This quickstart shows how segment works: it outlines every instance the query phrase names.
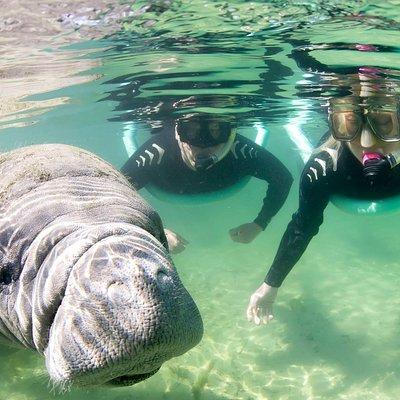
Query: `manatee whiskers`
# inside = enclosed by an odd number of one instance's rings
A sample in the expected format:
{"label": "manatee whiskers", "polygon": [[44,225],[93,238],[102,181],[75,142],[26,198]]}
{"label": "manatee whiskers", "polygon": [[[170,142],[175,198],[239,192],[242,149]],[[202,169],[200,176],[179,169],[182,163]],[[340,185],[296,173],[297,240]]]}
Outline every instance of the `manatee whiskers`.
{"label": "manatee whiskers", "polygon": [[64,395],[71,391],[72,387],[72,382],[70,381],[56,381],[50,378],[48,381],[47,386],[49,390],[49,392],[53,394],[54,395]]}

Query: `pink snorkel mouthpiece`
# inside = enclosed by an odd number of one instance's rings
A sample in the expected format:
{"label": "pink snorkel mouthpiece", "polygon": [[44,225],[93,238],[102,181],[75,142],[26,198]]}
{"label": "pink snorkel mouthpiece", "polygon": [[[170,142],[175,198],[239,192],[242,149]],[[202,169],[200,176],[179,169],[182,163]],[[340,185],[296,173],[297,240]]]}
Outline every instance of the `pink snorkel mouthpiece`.
{"label": "pink snorkel mouthpiece", "polygon": [[374,46],[370,44],[356,44],[355,47],[357,50],[362,51],[378,51],[377,47]]}
{"label": "pink snorkel mouthpiece", "polygon": [[366,162],[370,161],[371,160],[379,160],[384,158],[382,154],[374,152],[367,152],[363,154],[362,162],[365,167]]}

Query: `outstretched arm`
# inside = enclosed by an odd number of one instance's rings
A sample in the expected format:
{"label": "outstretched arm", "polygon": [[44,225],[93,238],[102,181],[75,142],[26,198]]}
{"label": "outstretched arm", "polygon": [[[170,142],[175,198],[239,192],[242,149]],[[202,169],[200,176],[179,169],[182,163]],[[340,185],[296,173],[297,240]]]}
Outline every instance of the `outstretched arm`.
{"label": "outstretched arm", "polygon": [[306,249],[313,236],[317,234],[320,226],[323,221],[323,213],[329,201],[329,185],[326,175],[322,176],[319,181],[317,175],[310,175],[309,171],[317,170],[313,165],[314,161],[310,161],[306,166],[303,172],[300,183],[299,208],[292,218],[283,236],[273,263],[263,283],[254,293],[251,297],[247,311],[248,319],[254,322],[258,325],[261,321],[268,322],[273,318],[272,306],[280,286],[285,278],[299,259]]}
{"label": "outstretched arm", "polygon": [[[263,201],[263,205],[258,215],[253,222],[244,224],[230,230],[230,235],[233,241],[244,243],[249,243],[263,230],[264,230],[272,218],[280,209],[283,205],[288,195],[293,180],[291,175],[287,168],[274,156],[262,147],[254,143],[250,144],[244,144],[243,160],[241,160],[244,164],[243,168],[250,174],[269,183],[268,184],[266,195]],[[246,151],[246,146],[250,148],[247,158],[245,157]]]}
{"label": "outstretched arm", "polygon": [[274,215],[276,215],[285,202],[289,193],[293,180],[292,175],[282,162],[280,161],[273,155],[262,147],[260,147],[257,154],[257,157],[254,161],[254,176],[260,179],[265,180],[268,184],[266,195],[263,200],[263,205],[258,215],[253,222],[257,223],[264,230]]}

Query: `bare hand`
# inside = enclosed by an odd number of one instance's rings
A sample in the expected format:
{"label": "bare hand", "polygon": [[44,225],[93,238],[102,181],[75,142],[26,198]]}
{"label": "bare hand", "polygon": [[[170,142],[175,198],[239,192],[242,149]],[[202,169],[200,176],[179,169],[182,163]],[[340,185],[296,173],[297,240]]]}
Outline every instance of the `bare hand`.
{"label": "bare hand", "polygon": [[171,254],[177,254],[183,251],[187,247],[185,247],[189,242],[181,236],[178,234],[168,229],[164,229],[164,230],[168,243],[169,250]]}
{"label": "bare hand", "polygon": [[234,228],[229,231],[230,236],[233,241],[243,243],[250,243],[262,230],[262,229],[259,225],[254,222],[249,223],[243,224],[238,227]]}
{"label": "bare hand", "polygon": [[268,324],[273,318],[273,304],[277,296],[278,288],[272,287],[265,283],[264,283],[251,295],[249,304],[247,310],[247,318],[249,322],[253,322],[257,325],[260,325],[260,323]]}

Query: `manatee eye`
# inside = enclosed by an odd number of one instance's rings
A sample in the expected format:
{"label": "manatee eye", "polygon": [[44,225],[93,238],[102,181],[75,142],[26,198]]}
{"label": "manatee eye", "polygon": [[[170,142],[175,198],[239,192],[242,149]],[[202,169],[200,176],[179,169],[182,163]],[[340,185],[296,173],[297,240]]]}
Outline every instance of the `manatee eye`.
{"label": "manatee eye", "polygon": [[167,275],[167,273],[163,270],[158,270],[156,278],[158,286],[162,289],[168,289],[169,286],[170,288],[171,282],[171,277]]}

